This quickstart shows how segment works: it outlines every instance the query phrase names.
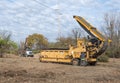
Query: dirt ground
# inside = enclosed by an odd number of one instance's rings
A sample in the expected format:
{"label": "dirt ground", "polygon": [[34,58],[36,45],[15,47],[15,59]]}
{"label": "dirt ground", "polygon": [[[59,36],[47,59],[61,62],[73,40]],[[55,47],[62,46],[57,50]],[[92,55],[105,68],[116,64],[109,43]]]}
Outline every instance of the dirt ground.
{"label": "dirt ground", "polygon": [[66,64],[50,63],[43,63],[39,62],[38,57],[28,57],[30,58],[22,57],[16,57],[18,56],[14,57],[0,58],[0,83],[120,83],[120,59],[110,59],[108,63],[100,63],[100,62],[95,66],[85,66],[87,67],[79,66],[74,66]]}

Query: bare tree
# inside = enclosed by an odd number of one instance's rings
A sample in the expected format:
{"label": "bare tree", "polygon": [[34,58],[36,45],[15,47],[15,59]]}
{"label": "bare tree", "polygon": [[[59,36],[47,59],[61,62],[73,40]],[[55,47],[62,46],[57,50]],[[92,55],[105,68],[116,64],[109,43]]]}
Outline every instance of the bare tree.
{"label": "bare tree", "polygon": [[77,45],[77,40],[79,37],[80,39],[83,34],[84,36],[84,32],[82,32],[80,28],[75,28],[70,32],[72,33],[69,33],[67,37],[62,36],[58,38],[57,39],[57,43],[56,41],[55,45],[53,45],[53,42],[52,44],[53,46],[57,47],[68,48],[70,44],[71,45],[75,45],[73,46]]}
{"label": "bare tree", "polygon": [[74,28],[72,31],[71,35],[73,35],[70,37],[74,37],[73,38],[76,46],[77,42],[77,39],[83,37],[84,36],[85,38],[85,32],[80,28]]}
{"label": "bare tree", "polygon": [[106,15],[105,13],[104,19],[105,23],[104,21],[105,30],[107,37],[111,39],[112,41],[112,43],[110,47],[109,51],[113,53],[109,53],[113,55],[111,56],[115,55],[115,57],[120,57],[120,51],[119,53],[120,47],[120,18],[119,20],[120,16],[120,13],[107,13]]}

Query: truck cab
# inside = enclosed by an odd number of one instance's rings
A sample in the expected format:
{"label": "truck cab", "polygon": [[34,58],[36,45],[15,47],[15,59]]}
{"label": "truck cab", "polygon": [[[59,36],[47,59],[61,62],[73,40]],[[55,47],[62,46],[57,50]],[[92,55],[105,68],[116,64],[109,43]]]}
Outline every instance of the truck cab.
{"label": "truck cab", "polygon": [[26,49],[25,52],[25,56],[28,57],[33,57],[34,55],[32,50],[30,49]]}

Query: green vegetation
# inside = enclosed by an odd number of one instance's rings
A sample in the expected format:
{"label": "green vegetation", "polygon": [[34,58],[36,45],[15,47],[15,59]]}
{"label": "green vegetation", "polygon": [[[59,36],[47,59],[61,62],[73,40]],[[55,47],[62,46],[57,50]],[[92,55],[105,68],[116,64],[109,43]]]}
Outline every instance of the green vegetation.
{"label": "green vegetation", "polygon": [[0,57],[3,57],[3,54],[6,53],[16,53],[17,52],[17,48],[18,48],[16,43],[14,42],[10,39],[11,35],[11,34],[5,31],[2,32],[1,30],[0,35]]}
{"label": "green vegetation", "polygon": [[27,38],[27,46],[29,46],[29,47],[34,49],[35,50],[39,50],[43,48],[47,47],[48,43],[47,37],[46,39],[42,34],[40,34],[34,33],[36,34],[29,35]]}
{"label": "green vegetation", "polygon": [[107,55],[112,58],[120,58],[120,18],[119,20],[120,16],[120,13],[107,13],[106,15],[105,13],[104,22],[105,20],[104,25],[104,29],[103,30],[105,34],[105,36],[112,40],[112,41],[109,45],[108,50],[106,52]]}
{"label": "green vegetation", "polygon": [[105,55],[100,55],[102,56],[99,56],[97,60],[100,62],[108,62],[109,58],[109,57]]}
{"label": "green vegetation", "polygon": [[70,44],[71,45],[75,45],[76,44],[74,39],[71,37],[65,37],[67,38],[63,37],[59,37],[61,38],[57,38],[57,42],[54,43],[54,42],[49,43],[48,47],[53,48],[68,48]]}

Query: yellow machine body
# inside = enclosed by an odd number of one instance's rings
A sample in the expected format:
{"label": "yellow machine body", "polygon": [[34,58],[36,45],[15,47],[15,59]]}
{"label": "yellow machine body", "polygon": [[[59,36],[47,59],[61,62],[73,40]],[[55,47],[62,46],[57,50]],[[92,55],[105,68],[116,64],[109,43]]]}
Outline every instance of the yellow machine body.
{"label": "yellow machine body", "polygon": [[84,39],[78,39],[77,42],[77,46],[69,46],[69,48],[67,49],[50,49],[42,50],[40,54],[40,61],[52,62],[56,62],[71,63],[76,65],[80,64],[81,60],[82,60],[81,58],[81,54],[84,53],[85,55],[85,62],[90,64],[94,64],[95,65],[97,57],[100,55],[106,50],[108,41],[96,28],[91,25],[85,20],[82,17],[78,16],[73,16],[75,19],[80,25],[92,38],[91,38],[87,40],[83,38]]}
{"label": "yellow machine body", "polygon": [[40,57],[40,61],[45,61],[60,62],[64,62],[68,63],[72,62],[72,59],[75,58],[80,58],[81,52],[86,52],[86,50],[85,46],[84,41],[79,39],[78,41],[78,45],[76,47],[70,46],[69,45],[69,49],[61,49],[51,50],[53,49],[46,50],[42,50]]}

